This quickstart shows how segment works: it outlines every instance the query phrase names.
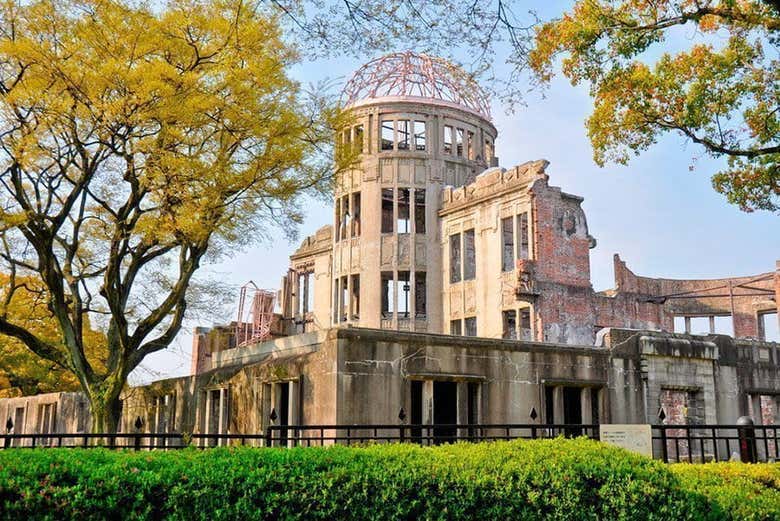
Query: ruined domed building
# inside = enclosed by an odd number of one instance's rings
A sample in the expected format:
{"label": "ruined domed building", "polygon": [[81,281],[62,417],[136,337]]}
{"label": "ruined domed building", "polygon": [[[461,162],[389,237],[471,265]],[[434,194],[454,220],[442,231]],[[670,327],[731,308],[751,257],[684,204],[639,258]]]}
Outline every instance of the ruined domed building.
{"label": "ruined domed building", "polygon": [[[500,167],[495,148],[497,135],[486,94],[463,70],[440,58],[405,51],[376,59],[359,69],[345,87],[343,101],[352,114],[350,126],[339,131],[336,144],[360,151],[359,164],[336,180],[333,220],[295,250],[277,295],[251,290],[237,322],[223,327],[195,329],[192,376],[161,381],[126,392],[123,429],[130,430],[139,415],[147,432],[256,433],[269,425],[370,424],[412,424],[536,423],[654,423],[660,407],[671,423],[734,423],[740,415],[752,415],[757,422],[775,423],[780,399],[780,345],[777,338],[780,265],[764,274],[715,280],[671,280],[637,276],[615,255],[615,289],[596,293],[591,286],[589,250],[596,245],[578,197],[549,184],[555,169],[542,159],[507,168]],[[26,406],[27,426],[36,429],[40,407],[60,396],[0,400],[0,419]],[[60,416],[47,420],[52,430],[75,430],[77,421]]]}

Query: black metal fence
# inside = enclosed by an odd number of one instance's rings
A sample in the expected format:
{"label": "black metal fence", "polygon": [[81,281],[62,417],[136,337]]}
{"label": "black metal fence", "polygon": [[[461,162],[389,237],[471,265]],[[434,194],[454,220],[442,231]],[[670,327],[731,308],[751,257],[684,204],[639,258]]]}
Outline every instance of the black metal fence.
{"label": "black metal fence", "polygon": [[[163,450],[178,449],[190,446],[200,448],[241,445],[260,447],[299,447],[324,446],[336,444],[357,445],[384,443],[413,443],[428,446],[458,441],[471,442],[483,442],[500,440],[553,438],[558,436],[573,437],[583,436],[599,440],[599,424],[498,424],[422,425],[374,424],[369,425],[334,425],[272,426],[260,434],[119,433],[113,434],[10,434],[0,436],[0,448],[75,447],[101,447],[137,450]],[[780,425],[758,426],[732,425],[652,425],[652,442],[653,456],[666,462],[704,462],[737,459],[748,462],[780,461]]]}
{"label": "black metal fence", "polygon": [[697,462],[726,461],[736,459],[746,462],[763,462],[780,460],[779,444],[780,438],[780,425],[665,425],[663,426],[653,426],[653,436],[654,456],[667,462]]}

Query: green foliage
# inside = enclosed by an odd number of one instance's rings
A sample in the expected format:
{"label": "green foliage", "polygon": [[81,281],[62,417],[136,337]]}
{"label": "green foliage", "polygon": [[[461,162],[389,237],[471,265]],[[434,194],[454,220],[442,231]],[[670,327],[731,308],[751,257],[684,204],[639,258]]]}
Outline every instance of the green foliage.
{"label": "green foliage", "polygon": [[776,464],[772,465],[747,465],[739,463],[711,463],[703,465],[693,465],[681,464],[672,466],[672,470],[685,484],[691,490],[698,490],[733,519],[747,520],[778,519],[780,515],[780,466]]}
{"label": "green foliage", "polygon": [[[147,355],[166,348],[180,330],[186,315],[198,304],[197,289],[208,283],[194,278],[201,266],[276,229],[292,235],[301,218],[301,194],[324,192],[351,155],[340,153],[335,164],[331,152],[333,130],[345,120],[330,97],[306,92],[287,73],[297,60],[297,51],[283,39],[278,17],[270,15],[253,0],[173,0],[158,3],[129,0],[0,0],[0,272],[29,281],[52,326],[44,329],[9,310],[21,288],[19,284],[0,285],[0,332],[19,341],[38,356],[74,374],[91,403],[92,431],[113,431],[117,425],[120,393],[128,376]],[[90,356],[90,323],[100,327],[103,357]]]}
{"label": "green foliage", "polygon": [[561,439],[452,445],[426,449],[410,445],[284,449],[223,448],[204,451],[191,449],[175,452],[112,452],[99,449],[0,450],[0,519],[357,519],[744,519],[778,519],[780,470],[766,465],[736,465],[670,466],[591,441]]}
{"label": "green foliage", "polygon": [[[660,0],[652,2],[629,0],[580,0],[559,19],[537,27],[534,49],[528,55],[528,65],[542,83],[549,82],[559,62],[562,73],[573,83],[589,85],[595,108],[587,122],[588,133],[594,150],[594,160],[601,166],[610,161],[625,164],[630,158],[654,145],[663,134],[674,132],[701,146],[708,155],[727,160],[728,167],[713,177],[713,187],[744,210],[780,210],[780,63],[777,58],[777,47],[780,40],[780,10],[767,1],[699,0]],[[683,49],[675,53],[668,50],[681,45]]]}

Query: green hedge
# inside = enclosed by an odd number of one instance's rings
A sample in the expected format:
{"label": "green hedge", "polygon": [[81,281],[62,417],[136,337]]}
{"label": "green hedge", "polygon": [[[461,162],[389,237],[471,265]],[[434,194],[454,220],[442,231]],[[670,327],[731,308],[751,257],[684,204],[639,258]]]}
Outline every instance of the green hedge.
{"label": "green hedge", "polygon": [[409,445],[372,446],[364,448],[259,449],[241,448],[160,452],[115,452],[99,449],[21,449],[0,451],[0,518],[5,519],[210,519],[610,519],[780,519],[780,470],[777,466],[724,464],[670,466],[584,439],[572,440],[559,439],[450,445],[427,449]]}

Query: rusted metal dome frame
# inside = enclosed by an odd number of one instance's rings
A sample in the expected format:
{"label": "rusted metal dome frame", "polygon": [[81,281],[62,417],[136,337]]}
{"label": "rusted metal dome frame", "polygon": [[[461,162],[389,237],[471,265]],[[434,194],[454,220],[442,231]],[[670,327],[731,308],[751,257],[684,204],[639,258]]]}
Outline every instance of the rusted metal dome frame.
{"label": "rusted metal dome frame", "polygon": [[444,59],[410,51],[404,51],[386,55],[368,62],[356,71],[344,87],[342,98],[345,106],[352,106],[366,100],[390,97],[399,97],[424,98],[442,101],[464,107],[489,120],[491,120],[489,98],[473,78],[460,67]]}

